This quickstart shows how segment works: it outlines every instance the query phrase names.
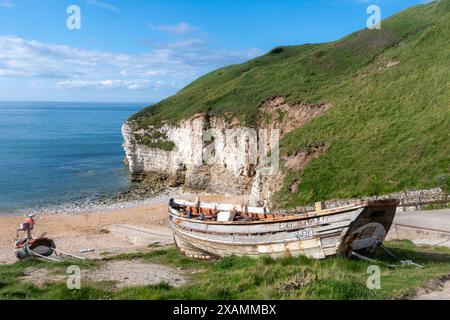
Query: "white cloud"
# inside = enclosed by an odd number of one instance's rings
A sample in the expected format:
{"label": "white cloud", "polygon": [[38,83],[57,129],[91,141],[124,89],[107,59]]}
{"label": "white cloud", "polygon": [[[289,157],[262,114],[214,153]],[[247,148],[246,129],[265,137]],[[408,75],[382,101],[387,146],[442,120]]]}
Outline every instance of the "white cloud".
{"label": "white cloud", "polygon": [[198,28],[193,26],[188,23],[184,22],[180,22],[180,23],[172,25],[156,25],[152,23],[149,24],[149,28],[152,30],[161,32],[174,35],[181,35],[195,32],[201,30]]}
{"label": "white cloud", "polygon": [[132,90],[179,88],[208,71],[224,65],[241,62],[259,55],[260,51],[256,49],[233,51],[225,51],[211,50],[204,46],[200,46],[203,40],[195,38],[175,41],[143,53],[135,54],[81,49],[65,45],[49,44],[32,40],[27,40],[13,36],[0,36],[0,78],[29,79],[53,79],[58,88],[86,88]]}
{"label": "white cloud", "polygon": [[104,9],[115,12],[119,12],[120,10],[120,9],[113,5],[109,3],[102,2],[94,0],[88,0],[86,3],[89,5],[91,5]]}
{"label": "white cloud", "polygon": [[139,39],[139,43],[143,46],[152,49],[152,50],[157,49],[173,49],[194,50],[205,49],[207,44],[207,40],[203,37],[183,38],[179,38],[175,40],[171,41],[161,42],[163,41],[154,41],[148,38],[144,37]]}
{"label": "white cloud", "polygon": [[133,90],[146,89],[158,86],[160,82],[156,81],[153,83],[148,80],[122,80],[118,79],[114,80],[109,79],[107,80],[66,80],[57,82],[57,86],[67,88],[84,88],[107,89],[118,89]]}
{"label": "white cloud", "polygon": [[180,39],[166,44],[167,47],[172,49],[189,48],[196,48],[204,46],[206,43],[205,39],[199,38],[190,38],[188,39]]}
{"label": "white cloud", "polygon": [[11,8],[15,7],[15,3],[9,0],[2,0],[4,1],[0,1],[0,7],[7,8]]}

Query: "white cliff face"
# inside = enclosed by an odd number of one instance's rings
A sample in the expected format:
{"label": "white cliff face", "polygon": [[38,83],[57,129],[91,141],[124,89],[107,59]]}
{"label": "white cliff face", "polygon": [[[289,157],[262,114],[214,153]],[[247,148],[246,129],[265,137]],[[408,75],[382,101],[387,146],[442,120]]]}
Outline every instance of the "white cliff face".
{"label": "white cliff face", "polygon": [[177,126],[166,126],[156,129],[165,134],[169,140],[175,144],[175,148],[170,151],[147,147],[136,140],[135,135],[140,130],[132,123],[126,122],[121,129],[125,140],[124,147],[127,161],[132,175],[137,179],[155,175],[167,177],[183,176],[181,184],[191,188],[209,190],[215,192],[234,194],[249,194],[258,159],[257,152],[254,148],[258,146],[258,138],[256,132],[249,129],[237,129],[220,119],[206,119],[202,116],[196,116],[183,122]]}
{"label": "white cliff face", "polygon": [[144,174],[147,172],[156,172],[169,173],[172,171],[171,158],[172,158],[171,153],[160,149],[151,148],[138,144],[133,136],[134,132],[133,128],[130,124],[126,123],[122,126],[122,134],[124,138],[124,147],[126,158],[130,171],[134,175]]}

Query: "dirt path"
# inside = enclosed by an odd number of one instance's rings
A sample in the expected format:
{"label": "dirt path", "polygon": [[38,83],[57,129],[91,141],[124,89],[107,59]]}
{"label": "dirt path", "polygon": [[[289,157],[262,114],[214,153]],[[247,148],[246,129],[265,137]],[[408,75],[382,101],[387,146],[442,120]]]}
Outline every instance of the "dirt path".
{"label": "dirt path", "polygon": [[[133,286],[139,286],[156,285],[162,282],[167,283],[174,287],[180,287],[188,282],[190,274],[186,271],[177,269],[162,265],[150,263],[139,260],[125,260],[121,261],[112,261],[106,262],[99,267],[81,270],[81,285],[91,282],[110,282],[117,288],[121,288]],[[51,270],[47,268],[34,268],[32,267],[25,270],[24,274],[20,281],[34,284],[40,288],[47,284],[56,283],[66,283],[69,276],[62,271]]]}
{"label": "dirt path", "polygon": [[123,261],[110,261],[100,268],[89,271],[84,275],[84,278],[95,282],[104,281],[113,281],[116,287],[120,288],[132,286],[138,286],[155,285],[164,282],[169,284],[175,287],[179,287],[185,284],[189,281],[188,275],[183,271],[173,268],[156,264],[148,263],[144,261],[136,260],[127,260]]}

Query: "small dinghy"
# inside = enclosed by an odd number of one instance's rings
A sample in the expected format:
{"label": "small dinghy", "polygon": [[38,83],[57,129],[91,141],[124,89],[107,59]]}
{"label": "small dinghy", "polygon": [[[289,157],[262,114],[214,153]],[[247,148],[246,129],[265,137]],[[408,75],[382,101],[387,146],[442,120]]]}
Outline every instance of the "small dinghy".
{"label": "small dinghy", "polygon": [[303,255],[311,258],[320,259],[340,254],[350,257],[354,253],[370,255],[384,240],[392,224],[398,204],[398,200],[361,200],[349,205],[335,208],[323,209],[323,203],[317,203],[315,211],[288,215],[272,213],[266,208],[223,204],[203,203],[199,201],[193,202],[171,199],[169,203],[169,216],[175,242],[180,251],[187,256],[202,259],[211,259],[228,256],[252,256],[267,255],[275,258],[288,255],[295,256]]}
{"label": "small dinghy", "polygon": [[[26,237],[15,241],[15,255],[17,259],[22,260],[29,258],[39,258],[62,263],[64,255],[72,258],[84,260],[84,257],[80,257],[57,250],[54,240],[45,237],[46,233],[44,233],[37,238],[32,236],[32,230],[34,229],[35,221],[35,215],[31,213],[23,224],[22,222],[17,230],[17,238],[19,238],[19,232],[26,232]],[[60,258],[58,259],[50,257],[54,254]]]}
{"label": "small dinghy", "polygon": [[47,258],[51,256],[55,252],[56,246],[52,239],[44,238],[39,238],[35,239],[31,239],[19,240],[16,244],[16,258],[21,260],[32,257],[43,257]]}

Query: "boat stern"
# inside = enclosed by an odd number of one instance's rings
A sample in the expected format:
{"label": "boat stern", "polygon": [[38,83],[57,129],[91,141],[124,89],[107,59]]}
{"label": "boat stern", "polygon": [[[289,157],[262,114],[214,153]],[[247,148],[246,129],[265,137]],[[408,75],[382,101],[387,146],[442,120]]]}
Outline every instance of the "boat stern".
{"label": "boat stern", "polygon": [[367,255],[371,255],[385,239],[392,225],[398,204],[399,204],[398,200],[376,200],[372,201],[363,201],[362,208],[353,218],[353,220],[342,239],[341,243],[338,250],[339,253],[347,256],[351,256],[352,252],[355,252]]}

